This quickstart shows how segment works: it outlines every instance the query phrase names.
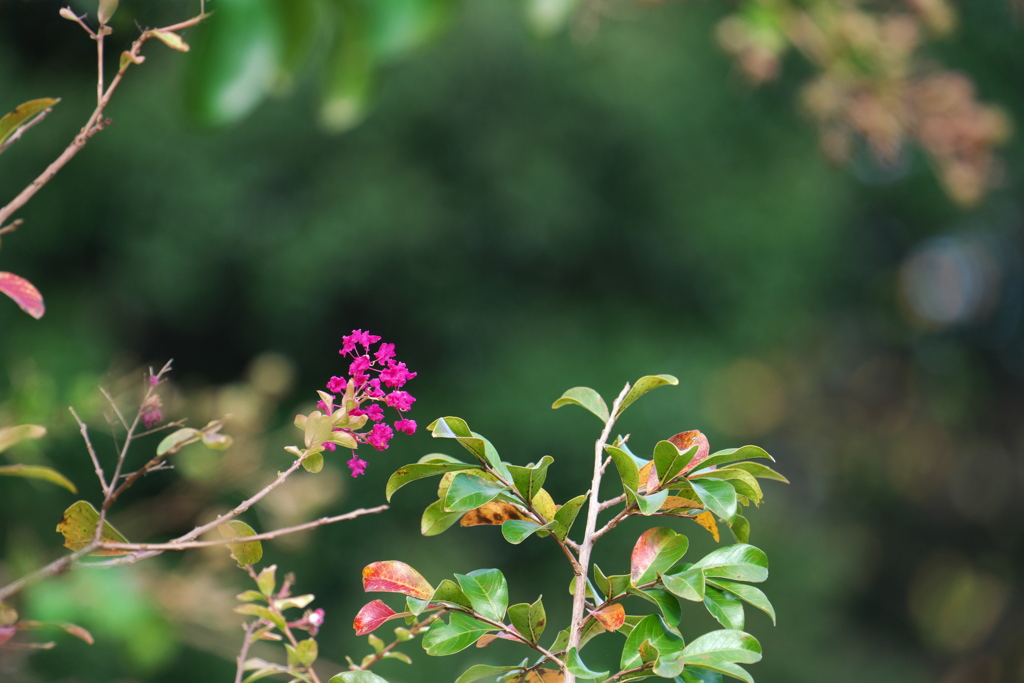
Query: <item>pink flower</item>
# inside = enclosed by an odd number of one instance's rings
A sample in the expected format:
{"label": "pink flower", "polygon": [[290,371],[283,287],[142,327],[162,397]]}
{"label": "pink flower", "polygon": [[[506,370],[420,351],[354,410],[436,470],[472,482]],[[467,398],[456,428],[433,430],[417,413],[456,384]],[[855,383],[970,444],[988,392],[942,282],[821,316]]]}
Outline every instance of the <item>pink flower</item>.
{"label": "pink flower", "polygon": [[396,391],[387,395],[386,400],[386,404],[391,407],[393,407],[402,412],[409,411],[416,399],[407,392],[405,391]]}
{"label": "pink flower", "polygon": [[384,393],[380,388],[380,378],[373,378],[367,383],[369,387],[364,387],[364,392],[367,397],[373,399],[377,399],[384,398]]}
{"label": "pink flower", "polygon": [[322,400],[318,400],[317,405],[318,410],[323,411],[321,412],[327,413],[328,411],[327,404]]}
{"label": "pink flower", "polygon": [[347,354],[354,351],[357,343],[367,349],[372,344],[380,340],[380,337],[361,330],[354,330],[351,335],[344,336],[342,349],[338,352],[342,354]]}
{"label": "pink flower", "polygon": [[347,388],[347,381],[342,377],[332,376],[326,386],[327,390],[333,393],[344,393]]}
{"label": "pink flower", "polygon": [[[151,374],[148,378],[148,382],[150,387],[155,387],[160,383],[160,378],[156,375]],[[392,347],[393,349],[393,344]]]}
{"label": "pink flower", "polygon": [[380,374],[380,379],[388,386],[394,388],[400,388],[409,380],[415,377],[417,373],[408,371],[405,363],[388,360],[388,367],[382,370]]}
{"label": "pink flower", "polygon": [[394,426],[395,430],[410,435],[415,433],[417,426],[416,421],[409,419],[403,419],[395,422]]}
{"label": "pink flower", "polygon": [[164,419],[161,410],[162,402],[159,396],[153,395],[140,407],[140,416],[146,428],[149,429]]}
{"label": "pink flower", "polygon": [[393,429],[386,424],[379,423],[375,424],[370,434],[365,437],[367,442],[379,451],[384,450],[388,448],[388,443],[394,435]]}
{"label": "pink flower", "polygon": [[326,450],[331,451],[335,451],[336,449],[336,444],[332,443],[334,442],[323,442],[322,445]]}
{"label": "pink flower", "polygon": [[351,471],[351,476],[354,478],[363,474],[367,466],[367,462],[359,458],[354,453],[351,458],[347,463],[347,464]]}
{"label": "pink flower", "polygon": [[364,373],[371,367],[371,361],[369,356],[363,355],[355,358],[350,365],[349,371],[356,386],[362,385],[368,381],[368,376]]}
{"label": "pink flower", "polygon": [[307,619],[310,624],[316,628],[322,626],[325,620],[325,609],[319,608],[310,613]]}
{"label": "pink flower", "polygon": [[395,345],[390,343],[382,343],[374,355],[376,361],[382,363],[387,360],[395,357]]}

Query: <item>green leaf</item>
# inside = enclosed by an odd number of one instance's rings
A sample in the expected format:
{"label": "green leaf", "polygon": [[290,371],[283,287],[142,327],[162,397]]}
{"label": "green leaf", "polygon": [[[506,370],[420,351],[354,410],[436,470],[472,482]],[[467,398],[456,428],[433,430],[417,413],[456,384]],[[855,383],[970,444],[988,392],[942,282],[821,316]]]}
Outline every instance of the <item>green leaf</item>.
{"label": "green leaf", "polygon": [[505,486],[488,481],[479,477],[463,474],[457,474],[453,479],[444,500],[444,508],[450,512],[465,512],[478,508],[493,500],[508,490]]}
{"label": "green leaf", "polygon": [[587,387],[576,387],[567,391],[557,400],[552,404],[552,409],[557,409],[566,405],[577,405],[584,408],[599,418],[605,424],[609,418],[609,411],[607,405],[602,397],[594,389]]}
{"label": "green leaf", "polygon": [[158,445],[156,451],[157,455],[173,454],[186,445],[193,443],[202,438],[201,434],[198,430],[191,428],[183,428],[173,432],[162,439]]}
{"label": "green leaf", "polygon": [[595,583],[607,599],[620,595],[626,591],[630,584],[630,575],[614,575],[606,577],[596,564],[594,566],[594,573]]}
{"label": "green leaf", "polygon": [[470,430],[467,423],[459,417],[443,417],[427,426],[434,438],[454,438],[481,462],[495,471],[506,480],[511,479],[511,474],[496,452],[487,440]]}
{"label": "green leaf", "polygon": [[35,466],[19,464],[0,466],[0,476],[11,476],[40,479],[60,486],[74,493],[77,493],[77,489],[74,484],[63,475],[57,471],[49,467],[43,466]]}
{"label": "green leaf", "polygon": [[457,584],[449,579],[441,580],[441,582],[430,599],[430,602],[441,602],[450,603],[470,609],[472,608],[472,604],[469,598]]}
{"label": "green leaf", "polygon": [[612,458],[620,477],[627,500],[627,504],[632,504],[635,500],[635,493],[639,487],[639,469],[633,457],[623,449],[611,446],[607,446],[605,449]]}
{"label": "green leaf", "polygon": [[536,466],[532,467],[508,466],[516,490],[523,496],[525,500],[532,501],[542,488],[546,479],[547,469],[555,460],[546,454]]}
{"label": "green leaf", "polygon": [[399,469],[391,475],[386,485],[385,492],[386,498],[389,502],[393,494],[399,489],[412,481],[453,471],[470,470],[482,471],[478,466],[461,463],[417,463],[407,465]]}
{"label": "green leaf", "polygon": [[309,666],[315,662],[318,656],[318,649],[316,640],[309,638],[299,642],[296,648],[296,656],[298,660],[302,665]]}
{"label": "green leaf", "polygon": [[750,525],[748,520],[743,515],[736,514],[729,524],[730,528],[737,542],[742,543],[748,543],[750,539]]}
{"label": "green leaf", "polygon": [[488,625],[476,619],[458,612],[453,612],[450,616],[450,620],[448,624],[443,623],[432,626],[423,639],[423,646],[427,654],[433,656],[443,656],[453,654],[467,648],[478,640],[486,633],[494,629]]}
{"label": "green leaf", "polygon": [[466,513],[462,512],[449,512],[444,509],[442,500],[438,500],[427,507],[424,512],[421,521],[421,534],[424,536],[432,536],[440,534],[456,523]]}
{"label": "green leaf", "polygon": [[309,472],[315,474],[320,472],[324,465],[324,459],[321,452],[314,452],[307,455],[302,461],[303,468]]}
{"label": "green leaf", "polygon": [[673,530],[665,527],[655,527],[643,533],[638,539],[634,546],[631,556],[631,580],[634,585],[644,584],[656,578],[657,573],[666,571],[676,563],[685,553],[688,547],[688,540],[686,536],[678,534]]}
{"label": "green leaf", "polygon": [[471,572],[467,575],[454,574],[465,594],[469,599],[475,612],[494,621],[503,621],[508,603],[508,585],[504,576],[498,569],[482,569]]}
{"label": "green leaf", "polygon": [[642,495],[633,490],[627,489],[627,498],[631,495],[635,501],[640,512],[645,516],[651,516],[658,512],[667,500],[669,493],[668,489],[649,495]]}
{"label": "green leaf", "polygon": [[522,603],[510,606],[508,610],[509,619],[519,633],[534,643],[538,642],[546,627],[546,613],[540,596],[534,604]]}
{"label": "green leaf", "polygon": [[699,471],[703,471],[711,466],[716,466],[725,463],[729,463],[754,458],[768,459],[774,461],[774,458],[761,448],[753,445],[748,445],[737,448],[725,449],[714,453],[698,464]]}
{"label": "green leaf", "polygon": [[499,666],[475,665],[466,670],[454,683],[472,683],[478,680],[492,676],[523,669],[519,666]]}
{"label": "green leaf", "polygon": [[682,683],[723,683],[722,679],[722,675],[718,672],[696,667],[688,667],[681,675]]}
{"label": "green leaf", "polygon": [[273,0],[282,40],[281,52],[274,84],[275,95],[289,92],[298,78],[303,67],[319,41],[317,34],[323,25],[324,19],[321,4],[316,0]]}
{"label": "green leaf", "polygon": [[788,479],[776,471],[760,463],[750,462],[740,462],[730,465],[730,469],[740,469],[745,471],[757,478],[767,479],[779,481],[785,483],[790,483]]}
{"label": "green leaf", "polygon": [[579,679],[594,679],[606,677],[609,673],[608,671],[600,672],[596,672],[589,669],[582,660],[578,652],[577,648],[574,647],[567,650],[565,662],[567,670]]}
{"label": "green leaf", "polygon": [[581,495],[568,501],[559,508],[554,517],[552,533],[560,540],[564,541],[568,535],[577,516],[579,511],[586,500],[586,495]]}
{"label": "green leaf", "polygon": [[369,671],[348,671],[336,675],[331,678],[328,683],[389,683],[385,679]]}
{"label": "green leaf", "polygon": [[118,0],[99,0],[97,16],[100,24],[104,25],[108,24],[110,19],[117,9],[118,5]]}
{"label": "green leaf", "polygon": [[620,415],[634,402],[648,392],[658,387],[669,385],[678,385],[678,379],[671,375],[656,375],[654,376],[645,376],[637,380],[630,390],[626,395],[620,405],[615,415],[616,418]]}
{"label": "green leaf", "polygon": [[681,598],[692,601],[699,602],[703,600],[705,595],[705,576],[702,569],[698,567],[688,569],[672,574],[663,574],[661,578],[664,585],[669,591]]}
{"label": "green leaf", "polygon": [[22,441],[28,439],[38,439],[46,435],[46,430],[43,426],[28,424],[16,426],[0,429],[0,453]]}
{"label": "green leaf", "polygon": [[671,441],[660,441],[654,448],[654,461],[660,484],[664,485],[681,472],[691,461],[699,449],[699,445],[695,444],[685,451],[681,452]]}
{"label": "green leaf", "polygon": [[283,632],[287,629],[285,620],[277,613],[267,607],[260,605],[251,603],[247,603],[234,608],[234,612],[245,615],[257,616],[273,624]]}
{"label": "green leaf", "polygon": [[[64,546],[72,550],[77,551],[82,549],[92,542],[100,517],[99,513],[88,501],[78,501],[66,509],[56,530],[64,536],[65,541]],[[105,519],[100,537],[103,542],[128,543],[127,539],[108,522]],[[91,555],[114,556],[125,555],[128,551],[116,550],[98,550]]]}
{"label": "green leaf", "polygon": [[666,591],[656,589],[640,590],[633,587],[629,587],[627,592],[631,594],[645,599],[657,605],[664,619],[664,623],[673,633],[680,634],[678,629],[682,614],[681,607],[676,596]]}
{"label": "green leaf", "polygon": [[502,523],[501,528],[503,537],[510,543],[516,545],[520,544],[527,538],[539,530],[551,527],[553,525],[545,525],[543,527],[527,520],[507,520]]}
{"label": "green leaf", "polygon": [[[232,556],[240,566],[246,566],[254,564],[262,558],[263,552],[260,541],[228,543]],[[231,520],[217,527],[222,538],[227,539],[244,538],[248,536],[255,536],[256,532],[247,524],[238,520]]]}
{"label": "green leaf", "polygon": [[245,117],[266,97],[273,85],[281,52],[282,35],[273,8],[268,0],[218,0],[211,16],[194,29],[197,33],[194,58],[186,60],[186,103],[191,115],[203,125],[218,126],[237,121]]}
{"label": "green leaf", "polygon": [[735,595],[707,586],[703,602],[709,613],[727,629],[736,629],[741,630],[744,626],[745,617],[742,602]]}
{"label": "green leaf", "polygon": [[[736,664],[722,660],[710,660],[698,666],[709,669],[716,672],[720,672],[747,683],[754,683],[754,679],[741,667]],[[692,670],[695,665],[691,664],[687,664],[687,670]]]}
{"label": "green leaf", "polygon": [[717,660],[721,661],[743,663],[755,663],[761,659],[761,646],[753,636],[738,630],[718,630],[700,636],[683,649],[683,661],[703,666],[707,665]]}
{"label": "green leaf", "polygon": [[641,619],[633,628],[627,637],[620,659],[620,669],[628,669],[641,665],[642,659],[639,651],[641,646],[645,641],[649,641],[662,653],[679,651],[683,646],[683,640],[666,628],[659,616],[651,614]]}
{"label": "green leaf", "polygon": [[741,583],[732,582],[719,579],[709,580],[709,583],[723,590],[733,594],[745,602],[759,609],[769,615],[774,625],[776,624],[776,614],[774,609],[764,592],[756,587]]}
{"label": "green leaf", "polygon": [[701,480],[708,476],[724,480],[729,480],[739,495],[747,496],[755,505],[759,505],[763,498],[763,493],[760,486],[755,478],[750,473],[738,468],[729,467],[715,470],[705,475],[698,475],[696,479]]}
{"label": "green leaf", "polygon": [[265,596],[258,591],[250,590],[246,590],[236,596],[237,599],[244,602],[249,602],[259,600],[264,600]]}
{"label": "green leaf", "polygon": [[715,550],[693,565],[703,569],[705,576],[709,578],[717,577],[742,581],[755,582],[764,581],[768,576],[768,560],[764,552],[753,546],[745,544],[737,544]]}
{"label": "green leaf", "polygon": [[[28,101],[19,105],[11,112],[0,118],[0,145],[4,142],[22,126],[35,116],[44,110],[53,106],[60,102],[60,99],[46,98],[41,98]],[[7,446],[0,446],[1,452]],[[1,434],[7,430],[0,430]]]}
{"label": "green leaf", "polygon": [[698,479],[691,479],[690,482],[696,494],[704,505],[712,512],[724,520],[729,520],[736,514],[737,506],[736,489],[729,483],[722,480],[710,478],[702,478]]}
{"label": "green leaf", "polygon": [[257,585],[260,591],[263,596],[270,597],[276,587],[276,565],[271,565],[260,571],[257,577]]}

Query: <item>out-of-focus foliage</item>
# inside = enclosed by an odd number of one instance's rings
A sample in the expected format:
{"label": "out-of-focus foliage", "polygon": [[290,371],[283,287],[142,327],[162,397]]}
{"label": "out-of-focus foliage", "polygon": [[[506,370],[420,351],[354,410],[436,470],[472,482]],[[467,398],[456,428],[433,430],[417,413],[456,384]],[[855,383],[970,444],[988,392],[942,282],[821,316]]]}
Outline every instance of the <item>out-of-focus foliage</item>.
{"label": "out-of-focus foliage", "polygon": [[[3,452],[3,461],[54,467],[76,483],[90,482],[90,467],[66,405],[95,420],[103,409],[95,385],[173,356],[184,377],[164,412],[203,421],[230,412],[236,445],[221,456],[196,446],[183,450],[176,471],[154,474],[111,522],[133,541],[139,529],[177,531],[196,514],[213,515],[287,461],[295,405],[332,372],[339,337],[357,324],[389,334],[421,374],[416,420],[459,413],[496,442],[520,444],[516,459],[587,457],[576,445],[594,436],[592,418],[578,411],[578,431],[564,432],[567,416],[542,410],[567,386],[587,384],[606,392],[654,366],[679,375],[683,389],[636,411],[629,427],[636,439],[661,438],[653,426],[700,427],[714,441],[756,440],[785,461],[792,484],[753,514],[753,542],[773,555],[772,597],[781,627],[763,625],[760,682],[838,681],[994,683],[1021,679],[1021,502],[1022,297],[1021,205],[1024,150],[1018,137],[1006,146],[1006,185],[968,212],[951,205],[924,158],[912,150],[891,168],[857,152],[851,174],[825,166],[796,104],[808,68],[786,58],[777,84],[748,93],[712,42],[726,6],[688,2],[625,10],[630,20],[603,22],[595,39],[537,41],[525,33],[519,4],[472,3],[456,14],[447,33],[380,78],[373,115],[344,137],[323,137],[309,112],[320,91],[314,76],[297,76],[292,98],[270,101],[232,128],[212,133],[188,124],[177,94],[186,90],[181,54],[153,55],[111,108],[112,125],[23,211],[28,227],[3,238],[2,266],[46,287],[48,314],[38,322],[2,301],[0,425],[46,424],[48,438]],[[93,647],[61,636],[59,654],[3,652],[0,676],[3,681],[229,680],[239,637],[234,585],[223,579],[232,562],[222,549],[182,561],[61,577],[26,595],[20,612],[82,624],[97,637]],[[351,645],[351,620],[364,601],[357,572],[386,548],[430,577],[449,574],[435,555],[456,553],[463,569],[500,565],[531,584],[554,613],[569,577],[548,575],[530,538],[511,552],[481,529],[464,530],[481,540],[421,539],[414,517],[431,499],[412,490],[369,526],[318,530],[315,538],[267,542],[265,561],[300,567],[303,584],[326,610],[319,656],[334,663]],[[0,188],[15,193],[61,151],[93,105],[94,51],[51,2],[0,2],[0,91],[5,111],[43,93],[65,98],[48,120],[0,158]],[[1024,114],[1022,33],[1007,2],[962,2],[957,32],[932,48],[946,65],[970,72],[983,101],[1001,103],[1018,128]],[[268,500],[267,519],[282,525],[382,501],[388,467],[419,456],[431,442],[418,436],[375,458],[355,487],[335,460]],[[48,483],[0,477],[4,579],[39,564],[62,542],[54,527],[75,496]],[[479,660],[469,651],[410,673],[401,662],[384,662],[380,673],[395,680],[450,680]],[[121,1],[113,36],[132,37],[132,19],[154,26],[186,4]],[[609,572],[631,539],[624,533],[596,563]]]}

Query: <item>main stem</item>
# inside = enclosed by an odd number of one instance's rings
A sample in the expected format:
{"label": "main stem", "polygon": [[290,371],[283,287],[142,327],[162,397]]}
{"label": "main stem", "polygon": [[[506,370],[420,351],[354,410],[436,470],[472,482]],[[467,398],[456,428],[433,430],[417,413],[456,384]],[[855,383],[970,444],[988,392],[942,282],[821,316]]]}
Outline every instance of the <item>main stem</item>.
{"label": "main stem", "polygon": [[[628,382],[613,403],[609,417],[599,438],[595,443],[593,475],[584,537],[580,545],[576,570],[576,579],[569,639],[567,648],[578,648],[582,638],[586,598],[587,578],[589,574],[589,563],[593,546],[597,538],[595,534],[600,504],[599,491],[603,469],[604,449],[614,425],[621,402],[631,388]],[[575,675],[565,669],[563,683],[576,683]]]}

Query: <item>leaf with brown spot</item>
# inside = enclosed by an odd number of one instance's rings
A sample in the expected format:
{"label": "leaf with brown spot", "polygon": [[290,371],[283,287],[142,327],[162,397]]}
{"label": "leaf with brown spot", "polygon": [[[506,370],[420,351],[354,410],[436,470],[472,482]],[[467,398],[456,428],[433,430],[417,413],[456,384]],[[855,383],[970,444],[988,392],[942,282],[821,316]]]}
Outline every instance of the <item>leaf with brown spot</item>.
{"label": "leaf with brown spot", "polygon": [[[75,551],[83,549],[93,541],[100,516],[98,511],[87,501],[79,501],[68,507],[55,530],[64,536],[65,540],[64,546]],[[101,541],[117,543],[129,543],[127,539],[108,522],[104,520],[103,529],[100,537]],[[95,551],[90,554],[105,556],[119,556],[128,554],[128,551],[107,549]]]}
{"label": "leaf with brown spot", "polygon": [[41,98],[21,103],[13,111],[6,114],[0,119],[0,144],[5,141],[34,116],[58,103],[60,99],[46,98]]}
{"label": "leaf with brown spot", "polygon": [[503,633],[491,634],[484,634],[476,643],[476,647],[481,648],[486,647],[497,639],[509,640],[515,642],[522,642],[521,640],[509,634],[502,632]]}
{"label": "leaf with brown spot", "polygon": [[560,671],[548,669],[539,669],[528,672],[527,675],[512,680],[510,683],[563,683],[564,677]]}
{"label": "leaf with brown spot", "polygon": [[695,521],[710,532],[716,542],[720,542],[720,533],[716,522],[711,512],[706,511],[692,518]]}
{"label": "leaf with brown spot", "polygon": [[510,504],[499,501],[491,501],[466,513],[460,521],[460,526],[467,527],[481,525],[499,525],[509,520],[529,520],[518,508]]}
{"label": "leaf with brown spot", "polygon": [[609,631],[616,631],[624,625],[625,615],[625,611],[621,604],[617,603],[613,603],[597,611],[591,611],[591,613],[600,623],[603,627]]}
{"label": "leaf with brown spot", "polygon": [[364,592],[389,592],[398,593],[423,600],[429,600],[434,592],[434,588],[412,567],[400,561],[383,561],[371,563],[364,568],[362,574]]}

